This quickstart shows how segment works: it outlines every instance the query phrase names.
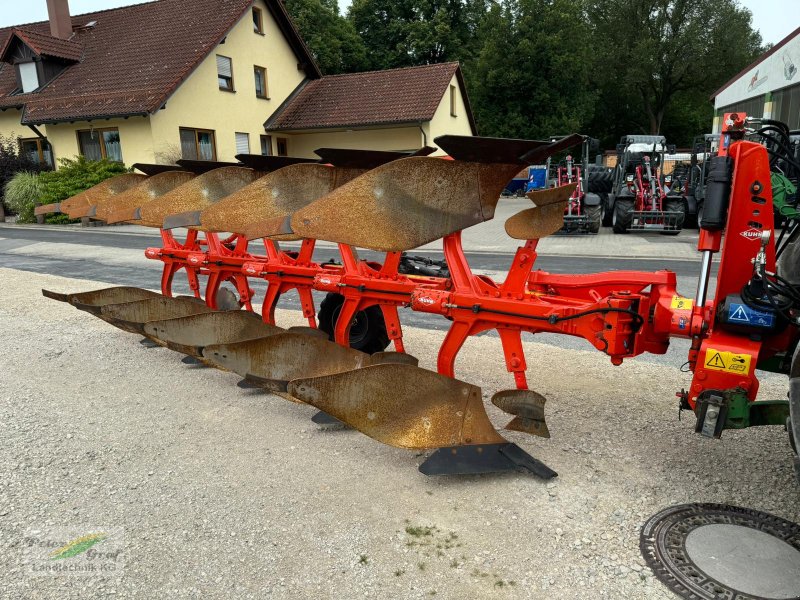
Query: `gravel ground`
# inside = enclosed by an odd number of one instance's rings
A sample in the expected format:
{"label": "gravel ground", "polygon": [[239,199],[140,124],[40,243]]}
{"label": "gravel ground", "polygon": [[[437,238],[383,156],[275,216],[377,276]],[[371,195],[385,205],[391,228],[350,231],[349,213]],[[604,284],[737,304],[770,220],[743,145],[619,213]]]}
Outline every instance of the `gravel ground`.
{"label": "gravel ground", "polygon": [[[507,436],[560,473],[552,484],[521,475],[427,478],[415,470],[424,456],[381,445],[353,431],[323,431],[309,421],[314,409],[237,388],[233,374],[186,366],[168,349],[146,349],[133,337],[69,306],[43,298],[38,290],[78,291],[103,287],[102,283],[0,269],[0,358],[0,544],[0,598],[170,597],[175,598],[672,598],[644,565],[638,550],[639,528],[645,519],[665,506],[685,502],[730,502],[800,521],[800,496],[793,479],[786,433],[778,427],[729,432],[718,442],[695,436],[691,414],[679,421],[674,392],[689,382],[677,368],[633,361],[615,369],[600,353],[526,343],[532,386],[548,397],[549,441],[507,431]],[[30,527],[66,525],[123,527],[126,570],[120,577],[30,577],[21,561],[25,531]],[[461,378],[482,386],[486,396],[511,385],[496,337],[470,338],[458,364]],[[442,332],[408,328],[407,347],[431,368]],[[769,378],[761,385],[765,397],[785,395],[785,379]],[[498,429],[509,419],[487,403],[487,411]],[[279,323],[300,324],[298,312],[282,311]]]}

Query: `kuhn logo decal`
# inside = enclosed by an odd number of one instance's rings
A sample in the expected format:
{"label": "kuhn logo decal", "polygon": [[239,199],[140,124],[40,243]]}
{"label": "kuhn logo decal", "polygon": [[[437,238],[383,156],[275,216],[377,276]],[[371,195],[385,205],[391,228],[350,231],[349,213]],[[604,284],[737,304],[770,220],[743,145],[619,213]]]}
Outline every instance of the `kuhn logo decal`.
{"label": "kuhn logo decal", "polygon": [[322,278],[319,280],[321,285],[327,285],[331,284],[331,280],[326,278]]}
{"label": "kuhn logo decal", "polygon": [[435,304],[435,300],[433,298],[427,297],[419,297],[416,301],[420,304],[427,305],[431,305]]}
{"label": "kuhn logo decal", "polygon": [[755,229],[751,228],[744,231],[742,231],[740,235],[746,239],[753,241],[760,239],[762,231]]}

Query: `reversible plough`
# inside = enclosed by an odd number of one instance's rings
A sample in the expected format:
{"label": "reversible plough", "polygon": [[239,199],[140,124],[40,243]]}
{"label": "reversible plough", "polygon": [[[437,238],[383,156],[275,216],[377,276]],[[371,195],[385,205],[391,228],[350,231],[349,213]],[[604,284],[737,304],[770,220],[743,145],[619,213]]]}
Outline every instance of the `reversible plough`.
{"label": "reversible plough", "polygon": [[[558,275],[534,269],[538,240],[559,230],[574,184],[528,193],[533,205],[505,222],[506,233],[521,242],[502,283],[472,272],[461,244],[461,230],[492,218],[502,190],[523,165],[540,162],[581,142],[580,135],[549,142],[446,136],[435,139],[447,157],[363,151],[320,149],[320,161],[239,155],[240,166],[181,163],[175,167],[137,166],[145,175],[121,175],[60,204],[39,210],[161,228],[162,247],[146,249],[146,257],[163,262],[161,293],[122,287],[80,294],[43,293],[81,308],[116,326],[188,356],[184,360],[222,368],[241,376],[240,386],[262,388],[321,410],[313,419],[319,423],[340,421],[383,443],[402,448],[436,450],[419,468],[425,474],[470,473],[523,470],[547,479],[556,473],[499,434],[487,417],[480,388],[456,379],[456,357],[467,338],[496,329],[515,388],[495,392],[491,402],[514,417],[506,428],[549,438],[542,396],[529,389],[521,333],[560,333],[584,338],[616,364],[645,352],[665,354],[672,336],[692,339],[688,365],[695,375],[690,388],[678,394],[681,407],[696,412],[700,433],[717,438],[725,428],[787,423],[790,413],[788,401],[757,401],[756,368],[788,371],[798,336],[786,298],[794,299],[776,279],[776,242],[772,217],[768,152],[764,145],[744,140],[744,119],[728,114],[722,147],[710,170],[703,228],[698,245],[703,257],[696,299],[678,296],[674,272],[619,271],[586,275]],[[423,368],[404,349],[399,307],[445,316],[451,323],[438,354],[437,373]],[[403,272],[404,252],[441,239],[447,268],[432,276]],[[381,312],[387,339],[361,350],[350,347],[353,331],[365,311]],[[274,322],[278,298],[292,290],[297,291],[308,327],[283,329]],[[328,332],[319,329],[312,291],[330,292],[340,298]],[[317,239],[337,243],[341,262],[318,263],[313,259]],[[252,313],[254,278],[268,284],[261,317]],[[188,278],[192,297],[172,297],[173,278],[182,270]],[[722,251],[715,297],[707,301],[713,254]],[[356,247],[386,253],[381,263],[359,259]],[[250,244],[260,239],[264,253],[256,254]],[[225,281],[236,289],[236,295],[222,292]],[[280,246],[287,241],[300,242],[294,251]],[[391,340],[395,352],[383,351]],[[179,240],[176,229],[189,231]]]}

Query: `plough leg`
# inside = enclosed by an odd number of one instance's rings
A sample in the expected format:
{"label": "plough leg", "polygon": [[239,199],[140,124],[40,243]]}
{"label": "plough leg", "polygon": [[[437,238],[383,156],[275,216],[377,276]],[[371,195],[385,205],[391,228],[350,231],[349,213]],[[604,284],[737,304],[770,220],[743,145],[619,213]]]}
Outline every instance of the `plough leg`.
{"label": "plough leg", "polygon": [[360,301],[356,298],[351,298],[345,296],[335,324],[334,335],[334,339],[337,343],[346,347],[350,346],[349,340],[351,326],[360,308]]}
{"label": "plough leg", "polygon": [[197,270],[193,268],[186,266],[185,269],[189,285],[191,291],[193,296],[198,299],[202,298]]}
{"label": "plough leg", "polygon": [[392,305],[381,304],[380,306],[387,330],[387,334],[394,345],[396,352],[405,352],[402,336],[402,331],[397,308],[396,306]]}
{"label": "plough leg", "polygon": [[240,305],[244,306],[246,310],[251,312],[253,311],[252,304],[252,298],[254,291],[250,288],[249,283],[246,277],[242,275],[234,275],[228,279],[236,288],[239,295],[239,301]]}
{"label": "plough leg", "polygon": [[316,328],[317,325],[316,320],[316,313],[312,290],[309,288],[298,287],[297,290],[300,299],[302,311],[308,322],[310,327]]}
{"label": "plough leg", "polygon": [[469,336],[471,331],[471,324],[464,322],[457,322],[453,322],[443,342],[438,356],[437,367],[439,373],[451,377],[455,377],[455,361],[459,351]]}
{"label": "plough leg", "polygon": [[528,388],[525,372],[527,367],[521,340],[521,331],[518,329],[498,328],[498,331],[505,356],[506,365],[509,372],[513,373],[517,388],[523,390]]}
{"label": "plough leg", "polygon": [[218,310],[217,297],[223,281],[222,280],[221,273],[217,271],[213,271],[209,274],[206,286],[206,303],[208,307],[214,310]]}
{"label": "plough leg", "polygon": [[277,284],[269,284],[266,293],[262,308],[262,317],[264,322],[271,325],[275,325],[275,311],[281,295],[281,285]]}
{"label": "plough leg", "polygon": [[161,282],[161,294],[167,297],[172,297],[172,286],[175,273],[181,268],[179,264],[171,263],[165,263],[163,268]]}

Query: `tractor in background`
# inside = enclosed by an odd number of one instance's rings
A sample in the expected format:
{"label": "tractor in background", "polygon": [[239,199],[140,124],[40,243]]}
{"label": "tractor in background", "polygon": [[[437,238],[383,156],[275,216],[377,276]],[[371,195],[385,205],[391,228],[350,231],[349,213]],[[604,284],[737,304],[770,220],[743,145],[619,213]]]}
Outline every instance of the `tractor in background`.
{"label": "tractor in background", "polygon": [[719,134],[704,134],[694,138],[689,162],[682,162],[675,165],[671,176],[664,176],[665,183],[670,189],[671,194],[679,195],[683,197],[685,203],[686,213],[685,225],[694,226],[699,228],[702,215],[709,164],[708,159],[717,153]]}
{"label": "tractor in background", "polygon": [[667,146],[664,136],[636,135],[629,135],[623,137],[617,147],[617,164],[614,171],[612,190],[608,197],[606,209],[611,217],[611,223],[614,233],[622,234],[631,231],[655,231],[669,235],[677,235],[683,227],[686,216],[686,206],[682,195],[666,189],[662,184],[661,170],[666,152],[674,152],[674,146]]}
{"label": "tractor in background", "polygon": [[[584,135],[581,147],[581,159],[578,163],[570,153],[558,165],[549,181],[549,187],[557,187],[577,183],[564,211],[564,225],[560,232],[565,234],[580,233],[598,233],[604,217],[603,212],[608,192],[611,191],[613,171],[605,166],[589,163],[590,153],[599,150],[599,140]],[[550,161],[548,161],[547,172],[551,173]],[[564,136],[551,136],[552,141]]]}

